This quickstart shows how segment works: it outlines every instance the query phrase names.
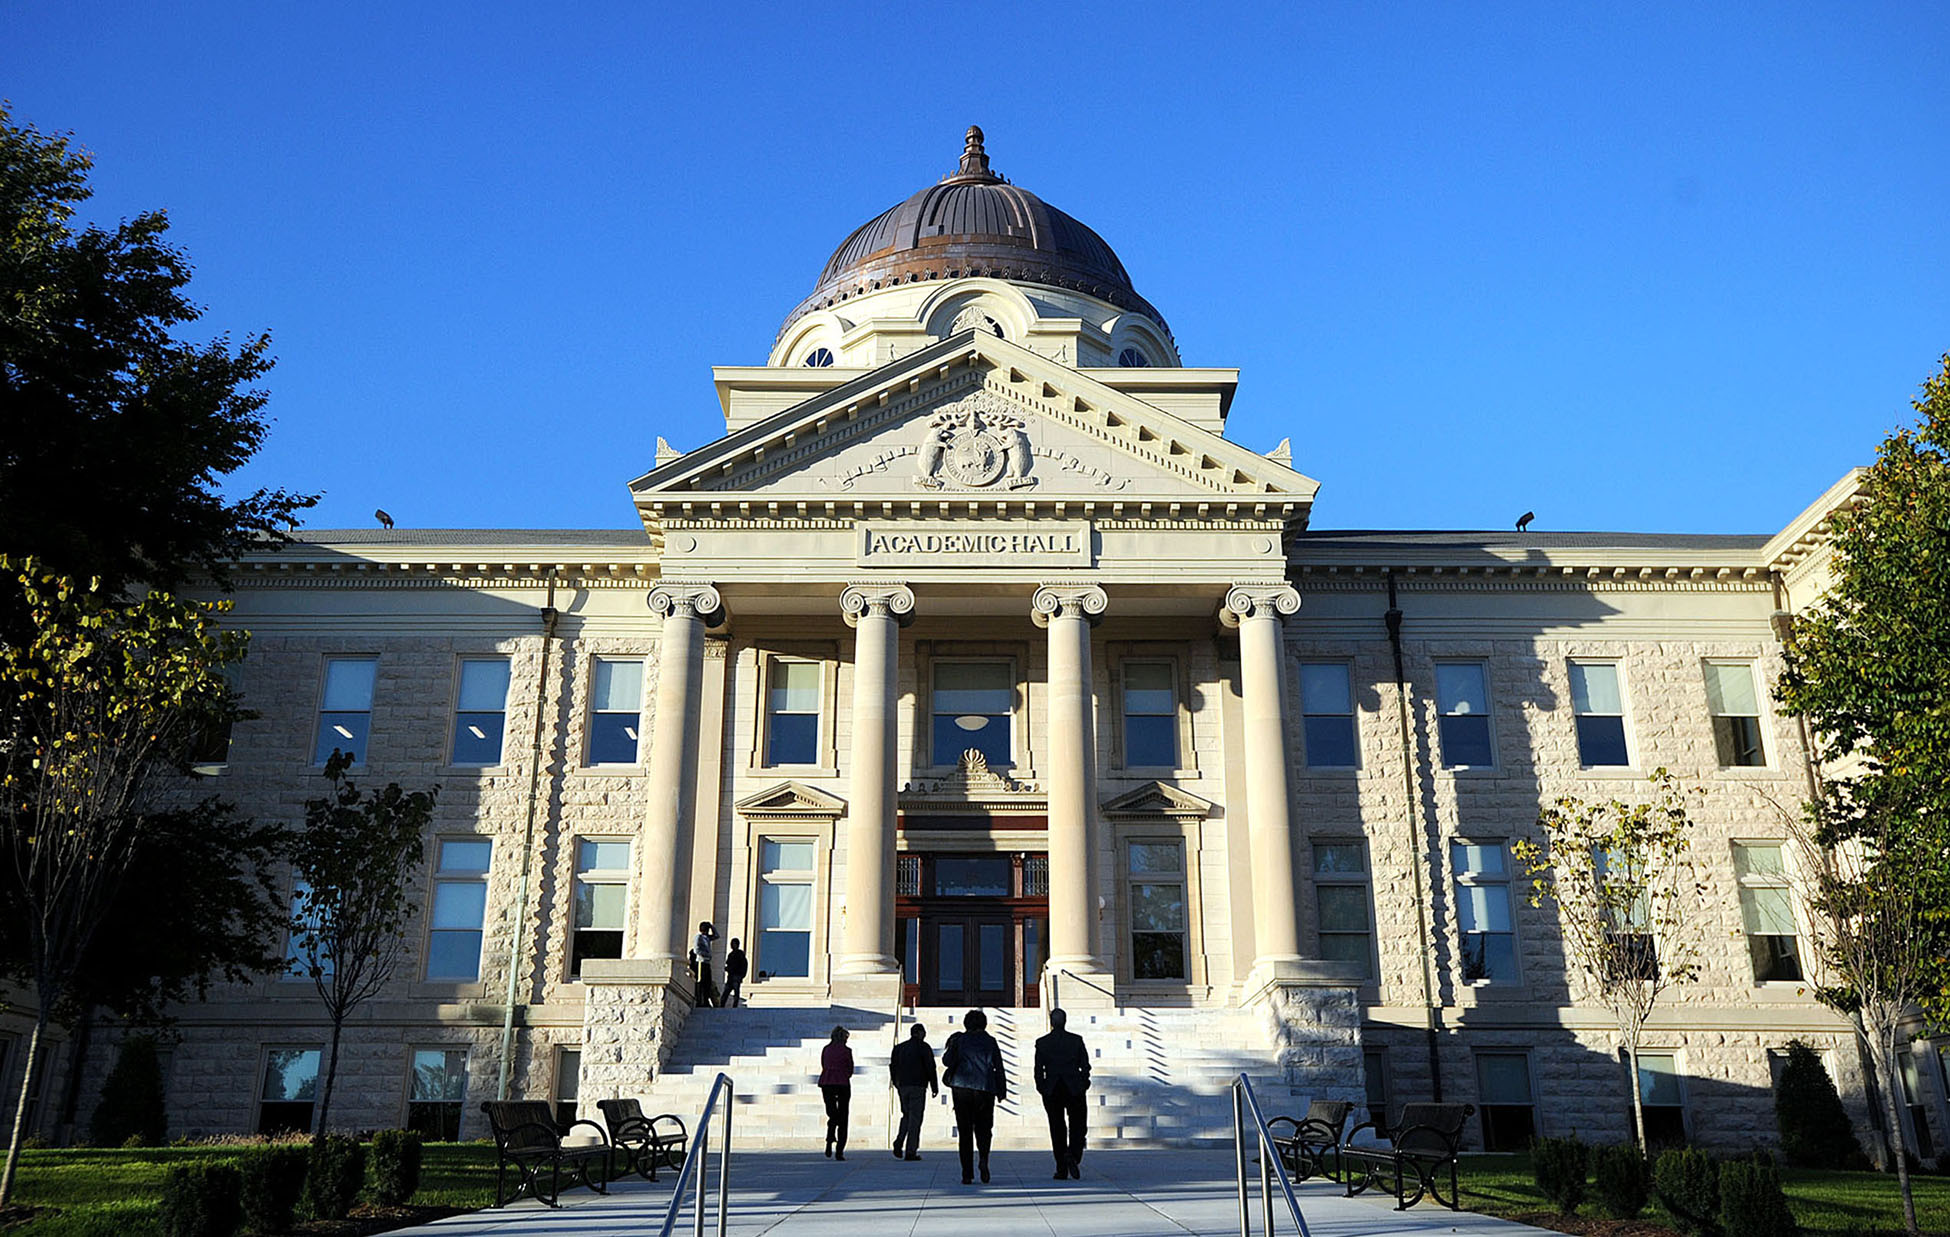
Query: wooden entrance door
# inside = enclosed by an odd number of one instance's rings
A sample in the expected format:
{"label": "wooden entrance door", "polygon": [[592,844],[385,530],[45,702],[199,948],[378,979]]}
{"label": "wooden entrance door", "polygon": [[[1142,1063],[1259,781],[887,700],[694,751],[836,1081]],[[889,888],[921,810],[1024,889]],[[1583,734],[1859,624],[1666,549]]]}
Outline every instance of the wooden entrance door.
{"label": "wooden entrance door", "polygon": [[1007,910],[953,914],[923,915],[921,922],[921,1003],[932,1005],[1000,1006],[1016,1004],[1015,923]]}

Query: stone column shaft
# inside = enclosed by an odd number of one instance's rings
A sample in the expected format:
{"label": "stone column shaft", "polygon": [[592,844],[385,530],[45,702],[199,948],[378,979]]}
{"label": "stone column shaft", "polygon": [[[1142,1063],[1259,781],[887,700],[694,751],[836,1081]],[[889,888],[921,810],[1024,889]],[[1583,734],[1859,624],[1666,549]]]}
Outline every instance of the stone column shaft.
{"label": "stone column shaft", "polygon": [[1284,654],[1281,615],[1294,613],[1300,604],[1297,592],[1286,585],[1241,586],[1228,593],[1226,608],[1239,622],[1247,811],[1253,877],[1255,968],[1277,969],[1300,959],[1294,852],[1290,815],[1284,681]]}
{"label": "stone column shaft", "polygon": [[841,612],[855,630],[847,844],[845,922],[836,974],[852,976],[895,973],[893,908],[897,818],[898,686],[898,630],[902,616],[913,613],[914,593],[902,586],[876,587],[854,586],[842,593]]}
{"label": "stone column shaft", "polygon": [[1039,589],[1034,598],[1034,615],[1048,630],[1048,729],[1046,784],[1048,788],[1049,963],[1052,969],[1086,973],[1104,971],[1098,940],[1096,908],[1096,746],[1090,652],[1091,620],[1105,610],[1108,600],[1100,587],[1050,587]]}
{"label": "stone column shaft", "polygon": [[647,958],[681,960],[689,946],[689,875],[692,859],[705,622],[721,608],[720,596],[712,586],[668,584],[652,589],[648,604],[663,617],[646,812],[640,860],[641,879],[637,901],[637,954]]}

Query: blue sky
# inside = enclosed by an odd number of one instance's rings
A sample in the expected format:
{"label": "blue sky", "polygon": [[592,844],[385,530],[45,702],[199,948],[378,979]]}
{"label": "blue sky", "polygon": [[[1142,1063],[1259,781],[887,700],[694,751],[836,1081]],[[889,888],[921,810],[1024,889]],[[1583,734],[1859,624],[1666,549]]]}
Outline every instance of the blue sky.
{"label": "blue sky", "polygon": [[1316,527],[1500,528],[1534,508],[1538,528],[1773,532],[1909,415],[1908,400],[1950,341],[1950,79],[1940,69],[1950,17],[1940,6],[1433,4],[774,6],[98,3],[16,0],[0,11],[0,87],[20,120],[76,134],[96,155],[96,218],[165,206],[196,269],[204,332],[273,333],[272,439],[241,480],[325,492],[311,526],[368,526],[376,506],[410,526],[623,527],[633,523],[625,482],[651,465],[656,435],[691,449],[723,432],[709,366],[762,363],[778,325],[852,227],[952,169],[966,125],[982,124],[996,169],[1099,230],[1173,328],[1186,363],[1243,370],[1228,436],[1261,451],[1290,435],[1296,467],[1322,481]]}

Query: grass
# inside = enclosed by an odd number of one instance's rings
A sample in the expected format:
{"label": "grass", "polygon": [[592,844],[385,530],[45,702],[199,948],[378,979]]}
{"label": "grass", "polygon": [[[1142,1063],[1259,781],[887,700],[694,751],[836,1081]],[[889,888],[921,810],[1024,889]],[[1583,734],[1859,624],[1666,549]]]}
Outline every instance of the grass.
{"label": "grass", "polygon": [[[131,1149],[81,1148],[24,1151],[14,1194],[16,1204],[60,1209],[5,1230],[7,1237],[150,1237],[161,1232],[159,1209],[165,1175],[172,1165],[236,1158],[252,1151],[247,1145],[203,1145]],[[478,1210],[493,1203],[495,1153],[492,1142],[430,1143],[424,1146],[420,1187],[412,1201],[415,1206]]]}
{"label": "grass", "polygon": [[[1879,1173],[1787,1168],[1783,1170],[1783,1187],[1797,1221],[1804,1233],[1852,1237],[1857,1234],[1902,1233],[1901,1205],[1896,1177]],[[1550,1205],[1536,1186],[1527,1154],[1463,1156],[1462,1161],[1462,1203],[1466,1209],[1506,1218],[1529,1217],[1529,1222],[1539,1223],[1536,1213],[1550,1211]],[[1920,1229],[1927,1233],[1950,1234],[1950,1177],[1920,1175],[1912,1177]],[[1640,1220],[1678,1232],[1680,1226],[1653,1197]],[[1603,1217],[1594,1196],[1589,1195],[1579,1214],[1581,1219]]]}

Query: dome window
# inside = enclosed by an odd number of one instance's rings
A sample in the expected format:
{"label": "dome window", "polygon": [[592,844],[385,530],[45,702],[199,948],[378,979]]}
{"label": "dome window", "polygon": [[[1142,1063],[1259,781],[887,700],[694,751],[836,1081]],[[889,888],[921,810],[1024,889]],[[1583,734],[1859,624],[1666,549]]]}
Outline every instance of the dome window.
{"label": "dome window", "polygon": [[1127,346],[1120,351],[1117,358],[1118,367],[1133,368],[1141,368],[1150,366],[1150,362],[1146,355],[1137,348]]}
{"label": "dome window", "polygon": [[815,349],[807,355],[802,364],[806,367],[819,368],[833,367],[835,363],[835,356],[829,348],[821,346]]}

